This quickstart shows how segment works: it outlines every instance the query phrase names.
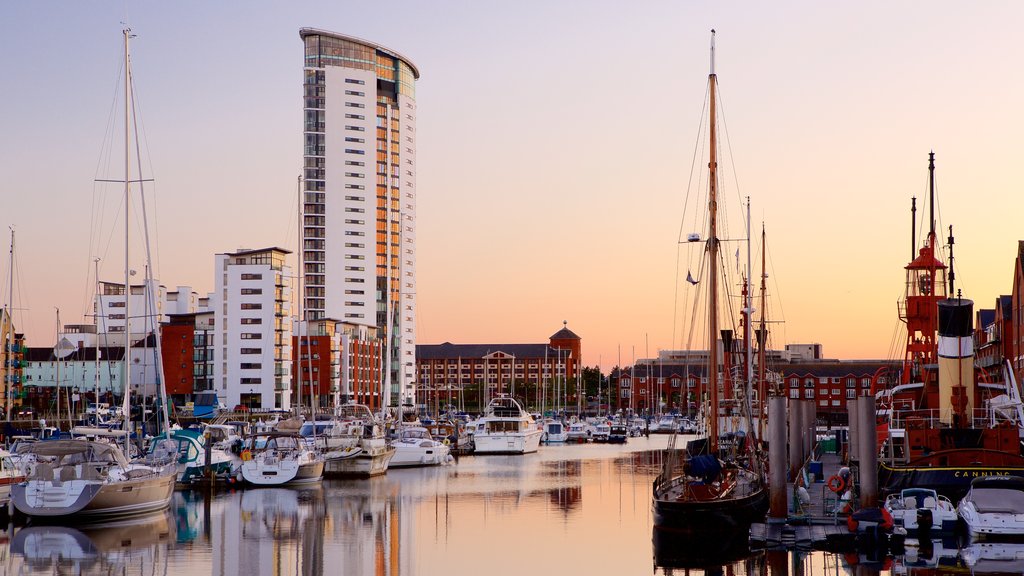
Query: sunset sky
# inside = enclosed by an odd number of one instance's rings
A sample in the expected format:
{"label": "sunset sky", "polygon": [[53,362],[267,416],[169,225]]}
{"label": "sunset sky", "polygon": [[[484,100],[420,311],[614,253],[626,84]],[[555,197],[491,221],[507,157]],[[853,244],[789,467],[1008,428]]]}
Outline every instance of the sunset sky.
{"label": "sunset sky", "polygon": [[829,358],[886,358],[899,355],[897,307],[910,250],[910,198],[916,196],[924,214],[929,150],[936,151],[940,238],[954,225],[957,285],[982,308],[1010,292],[1017,239],[1023,239],[1021,177],[1024,125],[1024,5],[1016,2],[586,2],[7,2],[0,6],[0,228],[2,298],[7,301],[7,225],[16,229],[15,322],[35,347],[54,343],[56,306],[64,323],[88,322],[92,260],[102,258],[101,278],[116,282],[123,274],[118,188],[93,184],[93,179],[121,177],[120,112],[115,109],[125,20],[137,35],[132,49],[147,178],[158,280],[167,286],[189,285],[202,294],[213,289],[214,254],[244,248],[296,246],[296,181],[302,162],[302,48],[298,28],[315,27],[371,40],[409,57],[422,72],[418,84],[418,343],[543,343],[566,322],[583,340],[584,364],[610,366],[681,346],[677,301],[677,239],[693,220],[684,205],[706,88],[710,29],[717,29],[717,67],[731,156],[725,167],[731,233],[740,233],[738,197],[751,196],[754,228],[767,227],[774,344],[820,342]]}

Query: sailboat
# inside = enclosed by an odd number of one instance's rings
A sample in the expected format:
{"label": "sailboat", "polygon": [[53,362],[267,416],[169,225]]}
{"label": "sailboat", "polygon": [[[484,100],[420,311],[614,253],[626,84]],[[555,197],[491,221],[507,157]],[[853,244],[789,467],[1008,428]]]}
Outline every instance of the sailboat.
{"label": "sailboat", "polygon": [[[768,508],[768,493],[756,457],[752,457],[750,467],[735,458],[722,459],[724,450],[720,450],[719,398],[718,309],[718,265],[721,241],[718,235],[718,195],[716,112],[717,78],[714,69],[714,31],[712,31],[711,68],[708,80],[709,106],[709,136],[710,156],[708,180],[708,234],[706,242],[708,333],[708,352],[705,366],[710,404],[705,414],[707,435],[699,454],[691,454],[681,463],[676,460],[675,435],[671,438],[665,457],[663,470],[653,482],[653,509],[655,526],[685,529],[731,528],[763,518]],[[740,402],[747,408],[749,417],[749,402]]]}
{"label": "sailboat", "polygon": [[[91,440],[79,439],[29,443],[17,452],[19,462],[25,467],[26,481],[11,487],[11,499],[16,509],[29,516],[58,518],[109,517],[148,513],[167,508],[172,497],[177,473],[174,462],[175,446],[164,446],[145,460],[128,461],[119,441]],[[124,189],[125,237],[125,351],[123,364],[124,410],[126,428],[129,420],[131,337],[129,321],[130,290],[129,239],[131,172],[131,123],[131,71],[129,53],[130,28],[123,29],[125,65],[125,143]],[[116,434],[111,430],[105,433],[119,437],[126,449],[129,443],[128,429]],[[164,400],[164,421],[166,426],[166,400]]]}

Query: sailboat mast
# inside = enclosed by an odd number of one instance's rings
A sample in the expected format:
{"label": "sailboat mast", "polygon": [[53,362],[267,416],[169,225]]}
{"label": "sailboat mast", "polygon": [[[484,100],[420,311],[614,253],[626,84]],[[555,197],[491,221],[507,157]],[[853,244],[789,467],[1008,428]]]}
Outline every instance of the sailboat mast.
{"label": "sailboat mast", "polygon": [[712,30],[711,55],[711,68],[709,76],[709,198],[708,202],[709,212],[709,231],[708,246],[709,276],[708,289],[709,293],[708,308],[708,348],[707,375],[710,404],[708,419],[708,447],[711,454],[718,454],[718,363],[717,274],[718,253],[717,222],[717,150],[716,119],[716,75],[714,69],[714,30]]}
{"label": "sailboat mast", "polygon": [[760,287],[760,324],[758,334],[758,375],[759,397],[761,408],[759,412],[759,431],[758,438],[763,440],[763,424],[768,415],[764,408],[766,406],[767,390],[765,379],[766,368],[765,363],[766,359],[765,348],[767,337],[765,317],[766,305],[766,275],[765,271],[766,253],[765,233],[764,226],[762,226],[762,259]]}
{"label": "sailboat mast", "polygon": [[[130,431],[130,351],[131,341],[130,322],[131,318],[130,309],[130,263],[129,259],[130,215],[130,68],[129,48],[130,29],[123,28],[125,65],[124,82],[124,208],[125,212],[124,243],[124,292],[125,302],[124,353],[122,361],[123,375],[122,379],[123,395],[123,419],[125,431]],[[127,440],[126,434],[126,453],[128,453]]]}
{"label": "sailboat mast", "polygon": [[[94,343],[94,402],[96,405],[96,424],[99,425],[99,403],[100,376],[99,327],[99,315],[102,311],[102,299],[100,293],[100,284],[98,276],[98,266],[100,261],[99,257],[94,259],[96,299],[96,312],[95,321],[97,329],[96,337]],[[106,332],[105,326],[103,331]]]}
{"label": "sailboat mast", "polygon": [[4,373],[6,421],[11,422],[11,405],[13,401],[13,380],[11,367],[11,355],[15,339],[12,314],[13,298],[13,259],[15,240],[15,233],[12,225],[9,257],[9,288],[7,301],[4,308],[4,313],[0,319],[0,342],[4,347],[3,353],[4,359]]}

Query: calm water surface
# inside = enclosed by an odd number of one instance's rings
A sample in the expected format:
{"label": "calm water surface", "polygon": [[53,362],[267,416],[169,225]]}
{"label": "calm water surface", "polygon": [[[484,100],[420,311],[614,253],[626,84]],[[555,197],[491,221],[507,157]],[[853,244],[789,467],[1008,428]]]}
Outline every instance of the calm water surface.
{"label": "calm water surface", "polygon": [[[221,492],[209,497],[195,492],[176,492],[171,511],[154,517],[102,526],[34,526],[10,528],[0,536],[0,575],[103,574],[250,576],[307,575],[427,575],[522,576],[526,574],[854,574],[844,558],[832,555],[748,554],[742,541],[733,545],[719,537],[664,534],[652,530],[650,490],[667,436],[632,439],[626,446],[602,445],[543,446],[533,455],[465,457],[452,466],[389,471],[386,476],[369,480],[324,481],[321,487],[302,489],[255,489]],[[879,573],[857,566],[857,573]]]}

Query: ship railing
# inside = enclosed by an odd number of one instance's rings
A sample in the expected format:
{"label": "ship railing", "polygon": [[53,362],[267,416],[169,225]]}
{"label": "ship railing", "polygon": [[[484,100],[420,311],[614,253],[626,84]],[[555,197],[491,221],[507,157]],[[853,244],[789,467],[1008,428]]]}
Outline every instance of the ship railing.
{"label": "ship railing", "polygon": [[[890,423],[890,428],[897,429],[904,429],[949,427],[949,424],[943,422],[941,410],[935,409],[912,409],[904,410],[896,409],[891,412]],[[971,411],[971,421],[970,426],[974,428],[985,428],[994,426],[997,422],[992,408],[976,408]],[[1014,421],[1016,419],[1008,417],[1004,420]]]}

